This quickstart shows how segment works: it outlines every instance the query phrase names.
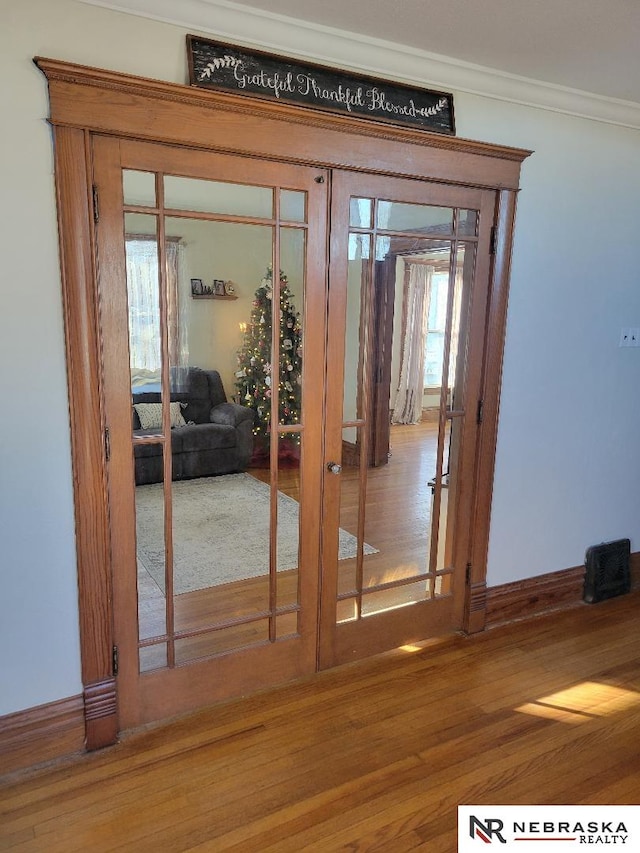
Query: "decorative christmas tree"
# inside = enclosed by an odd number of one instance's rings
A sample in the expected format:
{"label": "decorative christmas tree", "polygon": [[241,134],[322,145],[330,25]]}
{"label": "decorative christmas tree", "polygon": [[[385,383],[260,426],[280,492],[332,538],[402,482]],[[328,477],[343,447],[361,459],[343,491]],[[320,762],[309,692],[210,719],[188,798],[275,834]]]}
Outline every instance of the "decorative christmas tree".
{"label": "decorative christmas tree", "polygon": [[[254,435],[265,439],[269,436],[275,387],[272,369],[273,360],[272,354],[273,280],[272,268],[270,265],[255,294],[250,320],[246,327],[243,343],[238,353],[238,369],[235,375],[239,402],[253,409],[255,413]],[[299,423],[301,403],[302,354],[302,333],[299,315],[295,311],[286,275],[280,270],[279,344],[278,407],[279,424],[291,425]]]}

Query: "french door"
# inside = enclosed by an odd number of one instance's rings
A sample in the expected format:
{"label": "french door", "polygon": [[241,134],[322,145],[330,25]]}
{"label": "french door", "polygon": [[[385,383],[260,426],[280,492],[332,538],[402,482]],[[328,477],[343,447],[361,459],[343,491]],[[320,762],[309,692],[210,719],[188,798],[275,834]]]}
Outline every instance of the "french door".
{"label": "french door", "polygon": [[[124,728],[314,671],[316,663],[319,514],[314,502],[321,489],[321,457],[325,327],[326,173],[320,170],[99,137],[94,140],[95,181],[100,197],[97,248],[101,310],[105,412],[111,450],[108,471],[115,635],[119,661],[118,696],[120,726]],[[279,488],[283,470],[289,471],[287,495]]]}
{"label": "french door", "polygon": [[[93,148],[94,178],[101,204],[96,232],[102,347],[104,409],[109,443],[108,488],[119,720],[125,728],[461,627],[475,485],[477,406],[482,373],[490,233],[495,195],[486,191],[304,166],[97,136]],[[425,390],[425,362],[438,380]],[[433,421],[423,422],[424,408],[433,411]]]}
{"label": "french door", "polygon": [[[322,597],[319,655],[320,666],[326,667],[454,630],[462,626],[475,485],[478,419],[489,275],[489,247],[495,195],[488,191],[337,171],[333,173],[326,422]],[[341,541],[347,528],[358,538],[353,555],[344,554]]]}

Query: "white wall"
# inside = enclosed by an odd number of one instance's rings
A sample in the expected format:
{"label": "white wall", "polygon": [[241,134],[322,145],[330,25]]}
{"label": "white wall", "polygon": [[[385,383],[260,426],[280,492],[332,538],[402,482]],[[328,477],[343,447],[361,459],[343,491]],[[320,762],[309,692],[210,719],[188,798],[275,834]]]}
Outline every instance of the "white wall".
{"label": "white wall", "polygon": [[545,111],[468,96],[458,96],[456,103],[459,134],[535,149],[524,165],[519,201],[511,283],[489,557],[488,584],[493,585],[582,564],[587,546],[621,537],[631,537],[633,551],[640,547],[640,349],[619,348],[620,329],[627,326],[640,326],[640,270],[638,266],[638,200],[640,196],[640,132]]}
{"label": "white wall", "polygon": [[[537,151],[524,165],[513,268],[489,565],[490,585],[580,564],[587,544],[619,536],[631,536],[633,549],[640,549],[640,441],[640,350],[617,348],[620,326],[640,326],[640,293],[637,257],[637,201],[640,196],[639,132],[454,91],[459,135],[533,148]],[[0,663],[0,715],[72,695],[81,690],[69,440],[51,147],[45,79],[30,61],[36,54],[178,82],[186,82],[185,30],[68,0],[22,0],[0,10],[0,107],[3,120],[0,149],[2,267],[0,289],[0,397],[6,404],[0,444],[0,523],[2,530],[2,593],[0,597],[0,643],[7,652]]]}

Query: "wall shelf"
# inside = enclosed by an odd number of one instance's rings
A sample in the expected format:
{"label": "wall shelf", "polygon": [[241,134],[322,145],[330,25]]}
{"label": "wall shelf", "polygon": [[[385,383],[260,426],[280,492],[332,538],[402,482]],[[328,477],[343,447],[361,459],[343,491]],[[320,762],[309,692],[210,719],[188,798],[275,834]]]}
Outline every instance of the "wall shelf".
{"label": "wall shelf", "polygon": [[230,301],[239,299],[237,295],[228,295],[206,294],[197,295],[192,293],[192,298],[198,300],[202,299],[225,300]]}

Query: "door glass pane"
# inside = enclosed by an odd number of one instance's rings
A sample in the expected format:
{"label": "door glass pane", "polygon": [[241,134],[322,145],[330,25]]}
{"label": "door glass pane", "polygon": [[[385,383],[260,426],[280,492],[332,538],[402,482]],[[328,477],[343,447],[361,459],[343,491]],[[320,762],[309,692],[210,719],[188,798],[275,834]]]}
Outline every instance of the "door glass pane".
{"label": "door glass pane", "polygon": [[139,648],[139,671],[143,673],[166,667],[168,666],[167,643],[158,643],[148,646]]}
{"label": "door glass pane", "polygon": [[462,209],[458,211],[458,234],[461,236],[476,236],[479,216],[479,212],[475,210],[468,210]]}
{"label": "door glass pane", "polygon": [[377,205],[377,215],[376,219],[378,229],[394,231],[430,231],[434,233],[451,234],[453,230],[453,209],[389,201],[379,201]]}
{"label": "door glass pane", "polygon": [[[171,430],[174,479],[172,487],[175,631],[202,633],[176,642],[176,663],[227,648],[245,637],[254,638],[255,630],[205,630],[233,619],[247,619],[269,608],[269,541],[271,495],[268,481],[264,483],[250,472],[255,446],[256,408],[268,402],[252,394],[250,403],[237,387],[238,373],[245,370],[244,382],[262,370],[263,363],[251,365],[239,356],[247,328],[256,333],[252,340],[267,362],[271,344],[259,320],[265,304],[255,297],[272,258],[272,227],[167,216],[165,222],[166,242],[177,246],[175,275],[167,275],[167,289],[174,292],[175,322],[167,331],[174,340],[170,348],[171,403],[179,405],[183,420]],[[225,301],[192,296],[191,280],[195,278],[212,285],[214,281],[233,281],[236,299]],[[174,262],[167,254],[167,267]]]}
{"label": "door glass pane", "polygon": [[425,580],[407,584],[398,584],[388,589],[372,592],[363,597],[362,612],[363,617],[409,605],[419,601],[425,600],[431,597],[429,583]]}
{"label": "door glass pane", "polygon": [[196,660],[266,642],[269,638],[269,619],[260,619],[240,624],[176,640],[175,645],[175,657],[177,665],[183,664]]}
{"label": "door glass pane", "polygon": [[286,433],[280,435],[277,467],[278,487],[277,551],[277,604],[279,608],[298,605],[298,592],[301,535],[300,530],[300,461],[302,449],[302,437],[300,433]]}
{"label": "door glass pane", "polygon": [[[141,666],[151,670],[297,634],[299,603],[300,523],[300,459],[303,442],[302,407],[303,323],[306,229],[282,228],[279,243],[281,274],[273,281],[274,227],[168,215],[164,219],[162,240],[155,217],[128,214],[127,228],[147,250],[150,284],[144,317],[151,356],[135,356],[136,403],[157,404],[158,427],[148,433],[136,422],[136,501],[139,508],[139,616],[142,641],[159,640],[140,649]],[[165,405],[171,420],[167,437],[163,433],[162,408],[163,358],[167,356],[170,398]],[[233,294],[223,302],[207,291],[216,281],[233,282]],[[165,490],[162,449],[170,444],[171,482]],[[271,427],[275,420],[281,433],[276,437]],[[192,279],[203,283],[194,291]]]}
{"label": "door glass pane", "polygon": [[[459,244],[456,254],[455,271],[449,285],[449,306],[450,346],[448,371],[445,377],[443,368],[443,381],[441,395],[448,411],[452,413],[444,429],[442,460],[437,460],[434,482],[440,482],[440,487],[434,489],[432,515],[437,521],[437,536],[434,528],[430,560],[432,570],[453,569],[454,524],[455,518],[451,509],[456,506],[459,482],[455,474],[458,468],[463,422],[462,414],[465,408],[464,391],[466,367],[466,347],[470,292],[475,260],[475,245]],[[449,594],[451,586],[451,577],[447,576],[438,579],[435,589],[437,595]]]}
{"label": "door glass pane", "polygon": [[452,409],[460,409],[464,408],[463,391],[466,366],[467,326],[470,307],[469,300],[473,275],[475,266],[476,248],[475,244],[460,243],[457,248],[455,270],[453,280],[449,286],[454,290],[451,302],[451,339],[449,361],[449,367],[446,380],[447,388],[447,406]]}
{"label": "door glass pane", "polygon": [[302,407],[303,335],[304,319],[304,295],[305,273],[304,266],[306,231],[300,229],[282,228],[280,232],[280,257],[282,269],[280,280],[280,314],[279,337],[280,343],[279,366],[279,424],[292,426],[300,423]]}
{"label": "door glass pane", "polygon": [[164,204],[166,208],[232,215],[257,217],[271,219],[273,215],[273,190],[268,187],[253,186],[165,175],[164,180]]}
{"label": "door glass pane", "polygon": [[337,616],[336,620],[338,623],[354,621],[358,618],[358,599],[355,597],[350,597],[342,600],[338,600],[337,605]]}
{"label": "door glass pane", "polygon": [[338,539],[338,596],[357,590],[358,584],[359,550],[359,528],[361,523],[360,484],[361,457],[363,452],[362,441],[362,429],[358,427],[345,427],[342,432],[342,472],[340,476],[340,509]]}
{"label": "door glass pane", "polygon": [[366,198],[358,198],[354,197],[350,199],[350,227],[371,228],[372,224],[373,200]]}
{"label": "door glass pane", "polygon": [[[379,235],[371,261],[371,235],[350,233],[349,238],[346,309],[343,439],[338,556],[338,622],[355,619],[452,592],[450,576],[435,576],[435,571],[451,567],[451,545],[446,536],[452,528],[450,511],[452,472],[458,460],[453,451],[462,420],[444,421],[441,440],[437,420],[423,418],[423,408],[440,409],[440,399],[450,411],[457,387],[463,389],[465,325],[473,263],[473,243],[465,256],[465,246],[447,240]],[[452,232],[455,210],[383,201],[376,204],[376,225],[392,230]],[[353,553],[343,550],[345,532],[355,538]],[[352,198],[351,221],[363,222]],[[434,387],[425,396],[426,381]],[[457,253],[452,273],[452,251]]]}
{"label": "door glass pane", "polygon": [[362,399],[362,364],[366,335],[366,330],[363,325],[365,317],[364,306],[371,290],[371,265],[369,261],[371,254],[371,244],[372,238],[368,235],[357,235],[350,235],[347,278],[346,311],[347,332],[345,338],[344,389],[343,401],[343,421],[351,421],[360,418],[364,403]]}
{"label": "door glass pane", "polygon": [[[162,353],[158,231],[157,216],[127,213],[125,217],[125,251],[128,304],[129,350],[133,401],[135,405],[144,404],[139,410],[133,409],[134,432],[140,429],[161,431],[161,412],[160,405]],[[140,413],[145,418],[144,423],[140,420]]]}
{"label": "door glass pane", "polygon": [[304,222],[306,219],[306,192],[286,190],[280,190],[280,219],[296,222]]}
{"label": "door glass pane", "polygon": [[125,205],[130,205],[152,207],[156,207],[156,195],[155,174],[150,172],[145,172],[133,170],[123,170],[123,185],[124,201]]}
{"label": "door glass pane", "polygon": [[298,613],[286,613],[276,617],[276,635],[277,639],[283,639],[297,635],[299,631],[298,624]]}
{"label": "door glass pane", "polygon": [[[134,442],[134,459],[137,484],[135,494],[138,605],[139,640],[144,640],[165,635],[167,630],[166,605],[166,572],[165,505],[163,485],[163,444],[157,440],[153,443],[138,443]],[[155,474],[155,482],[149,485],[146,481]],[[154,658],[149,651],[146,660]]]}

